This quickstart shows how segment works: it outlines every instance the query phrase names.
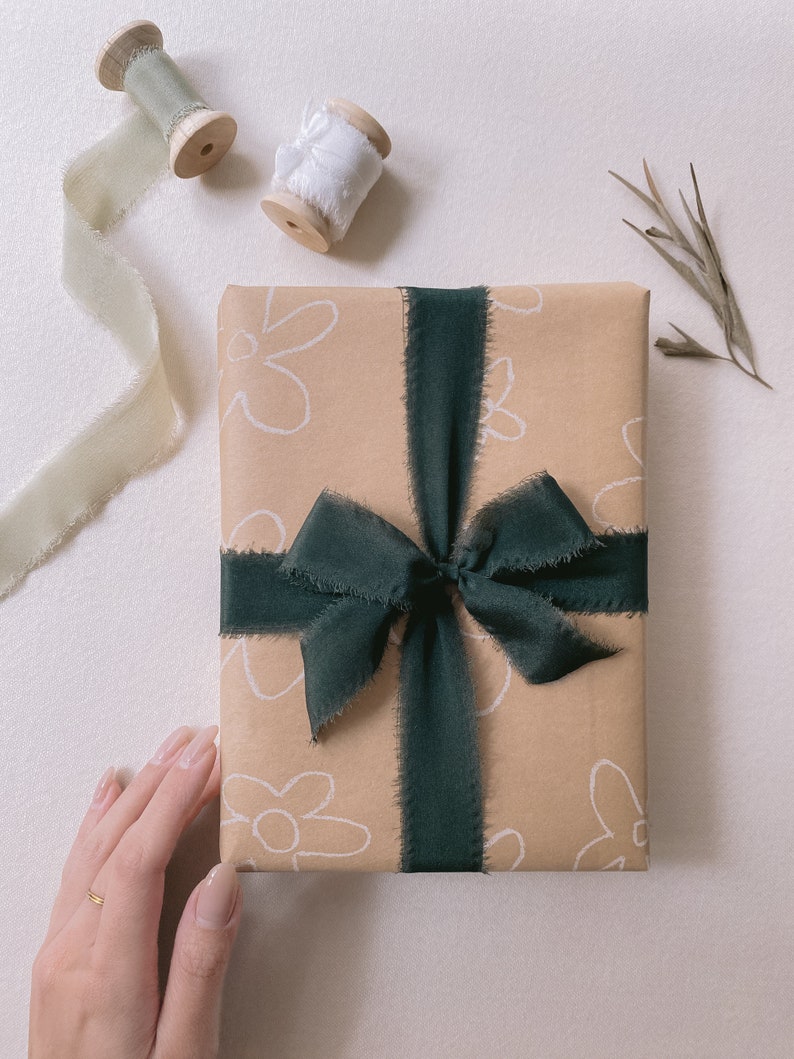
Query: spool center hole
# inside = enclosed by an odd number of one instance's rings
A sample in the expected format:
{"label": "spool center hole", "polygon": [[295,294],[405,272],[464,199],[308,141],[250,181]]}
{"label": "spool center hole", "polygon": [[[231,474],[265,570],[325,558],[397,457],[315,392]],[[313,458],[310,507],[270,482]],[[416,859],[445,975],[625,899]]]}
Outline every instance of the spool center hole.
{"label": "spool center hole", "polygon": [[287,222],[288,227],[294,230],[300,230],[299,225],[294,222],[290,220],[287,220],[286,224]]}
{"label": "spool center hole", "polygon": [[212,151],[214,147],[214,143],[208,143],[202,148],[200,152],[201,156],[207,156]]}

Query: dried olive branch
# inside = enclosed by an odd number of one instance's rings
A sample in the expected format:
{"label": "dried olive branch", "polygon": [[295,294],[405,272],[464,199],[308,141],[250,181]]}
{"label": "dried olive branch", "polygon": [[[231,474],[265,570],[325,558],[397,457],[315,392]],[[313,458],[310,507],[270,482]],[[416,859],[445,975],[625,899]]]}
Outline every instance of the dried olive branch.
{"label": "dried olive branch", "polygon": [[[624,223],[644,239],[711,307],[722,328],[727,356],[709,350],[676,325],[670,324],[683,341],[676,341],[661,336],[654,343],[665,355],[714,359],[735,364],[742,372],[768,388],[773,389],[758,373],[753,345],[737,303],[734,293],[726,277],[716,245],[705,214],[694,168],[690,162],[690,171],[696,199],[697,219],[682,192],[679,194],[684,211],[695,238],[695,247],[677,224],[666,206],[652,178],[647,162],[642,162],[650,196],[610,169],[610,174],[646,204],[666,226],[666,230],[654,226],[643,230],[624,218]],[[659,240],[666,240],[691,259],[698,271],[660,245]],[[744,355],[749,368],[737,357],[737,349]]]}

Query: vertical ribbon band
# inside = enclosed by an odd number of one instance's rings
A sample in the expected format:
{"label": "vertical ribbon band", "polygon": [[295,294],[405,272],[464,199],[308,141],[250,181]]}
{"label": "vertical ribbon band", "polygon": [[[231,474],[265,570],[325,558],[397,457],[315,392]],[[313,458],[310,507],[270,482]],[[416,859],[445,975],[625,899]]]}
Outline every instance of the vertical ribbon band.
{"label": "vertical ribbon band", "polygon": [[[402,871],[481,871],[483,859],[483,817],[475,699],[462,637],[449,594],[443,594],[438,605],[426,613],[414,612],[407,625],[402,649],[400,695],[400,772],[403,795]],[[405,349],[406,415],[411,486],[416,516],[427,551],[436,562],[449,561],[469,494],[482,397],[489,299],[485,287],[451,290],[404,287],[407,337]]]}

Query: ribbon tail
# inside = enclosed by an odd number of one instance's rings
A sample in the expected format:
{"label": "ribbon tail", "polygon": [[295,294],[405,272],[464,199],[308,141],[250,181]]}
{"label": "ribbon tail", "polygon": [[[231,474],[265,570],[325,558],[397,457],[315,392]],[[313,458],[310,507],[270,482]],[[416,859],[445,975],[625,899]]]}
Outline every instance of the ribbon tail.
{"label": "ribbon tail", "polygon": [[314,742],[323,727],[343,710],[374,676],[382,660],[391,627],[400,612],[390,606],[356,597],[348,596],[336,600],[318,616],[301,638],[301,649],[304,661],[306,703]]}
{"label": "ribbon tail", "polygon": [[450,604],[438,613],[411,615],[403,642],[400,689],[400,771],[403,823],[402,872],[441,871],[483,871],[483,834],[482,801],[475,698],[462,636]]}
{"label": "ribbon tail", "polygon": [[579,630],[548,600],[526,589],[470,574],[460,585],[466,609],[500,644],[510,660],[526,681],[532,684],[541,684],[555,681],[592,661],[608,657],[616,653],[616,648],[595,642]]}

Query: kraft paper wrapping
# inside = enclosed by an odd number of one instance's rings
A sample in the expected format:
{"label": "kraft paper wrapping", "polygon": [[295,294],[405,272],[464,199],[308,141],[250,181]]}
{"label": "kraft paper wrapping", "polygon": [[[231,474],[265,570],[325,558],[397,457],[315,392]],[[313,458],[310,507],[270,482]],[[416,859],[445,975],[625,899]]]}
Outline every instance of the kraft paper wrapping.
{"label": "kraft paper wrapping", "polygon": [[[418,542],[417,527],[409,504],[403,373],[403,300],[399,288],[263,288],[228,286],[219,309],[219,405],[223,545],[234,549],[288,549],[321,490],[329,488],[366,504]],[[644,696],[645,621],[641,615],[572,615],[586,633],[622,647],[612,658],[592,663],[551,684],[529,687],[465,611],[460,611],[477,694],[487,862],[489,870],[645,870],[648,865]],[[644,467],[649,292],[631,283],[491,287],[491,322],[481,427],[470,512],[539,469],[554,476],[595,532],[646,526]],[[244,870],[399,871],[400,838],[397,730],[398,627],[376,678],[311,746],[298,638],[269,636],[221,640],[221,855]]]}

